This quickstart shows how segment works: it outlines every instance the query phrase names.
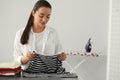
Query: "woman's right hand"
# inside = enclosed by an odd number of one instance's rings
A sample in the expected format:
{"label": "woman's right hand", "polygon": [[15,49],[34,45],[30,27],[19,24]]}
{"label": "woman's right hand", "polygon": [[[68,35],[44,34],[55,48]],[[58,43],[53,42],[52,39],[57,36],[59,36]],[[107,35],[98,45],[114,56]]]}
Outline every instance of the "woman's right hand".
{"label": "woman's right hand", "polygon": [[34,52],[28,51],[26,55],[24,56],[22,56],[21,61],[22,64],[25,64],[32,59],[36,57],[36,54],[32,53]]}

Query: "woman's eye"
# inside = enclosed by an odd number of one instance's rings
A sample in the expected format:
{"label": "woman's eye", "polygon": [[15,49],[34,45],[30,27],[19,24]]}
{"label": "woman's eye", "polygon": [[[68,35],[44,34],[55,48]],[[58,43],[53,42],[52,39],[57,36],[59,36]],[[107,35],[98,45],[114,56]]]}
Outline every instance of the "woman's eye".
{"label": "woman's eye", "polygon": [[50,18],[50,16],[47,16],[47,18]]}
{"label": "woman's eye", "polygon": [[43,18],[43,16],[38,16],[41,18]]}

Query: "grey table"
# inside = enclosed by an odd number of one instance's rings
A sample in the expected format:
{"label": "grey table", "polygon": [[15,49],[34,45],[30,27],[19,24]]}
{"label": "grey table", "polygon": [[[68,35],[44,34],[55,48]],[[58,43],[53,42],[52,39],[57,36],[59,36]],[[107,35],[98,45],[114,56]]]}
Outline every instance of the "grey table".
{"label": "grey table", "polygon": [[31,77],[33,78],[23,77],[19,74],[20,75],[12,76],[0,76],[0,80],[80,80],[77,78],[65,78],[51,77],[33,77],[35,78]]}
{"label": "grey table", "polygon": [[18,77],[12,76],[14,77],[0,77],[0,80],[80,80],[77,78],[57,78],[53,77],[41,78],[30,78],[22,77]]}

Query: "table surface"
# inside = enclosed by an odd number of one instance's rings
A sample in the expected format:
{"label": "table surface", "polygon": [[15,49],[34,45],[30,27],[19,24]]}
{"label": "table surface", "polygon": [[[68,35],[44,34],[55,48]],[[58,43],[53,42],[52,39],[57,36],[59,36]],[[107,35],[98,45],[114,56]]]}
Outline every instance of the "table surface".
{"label": "table surface", "polygon": [[51,77],[47,77],[45,78],[46,77],[42,78],[38,77],[36,78],[32,78],[20,77],[5,77],[1,76],[3,77],[0,76],[0,80],[80,80],[77,78],[63,78]]}
{"label": "table surface", "polygon": [[21,74],[17,74],[19,75],[11,76],[0,76],[0,80],[80,80],[77,78],[65,78],[51,77],[33,77],[35,78],[31,77],[33,78],[25,77],[21,76]]}

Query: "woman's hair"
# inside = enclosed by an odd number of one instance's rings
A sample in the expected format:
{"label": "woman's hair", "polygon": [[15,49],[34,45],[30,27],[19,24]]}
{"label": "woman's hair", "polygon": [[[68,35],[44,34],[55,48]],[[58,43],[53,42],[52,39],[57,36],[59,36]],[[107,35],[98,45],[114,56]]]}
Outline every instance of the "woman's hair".
{"label": "woman's hair", "polygon": [[33,24],[34,18],[32,14],[32,11],[34,11],[35,12],[41,7],[47,7],[51,9],[52,8],[49,2],[45,0],[38,0],[35,4],[33,8],[33,10],[32,10],[29,18],[25,28],[23,32],[20,40],[21,44],[23,44],[23,45],[28,43],[29,38],[29,34],[32,26]]}

